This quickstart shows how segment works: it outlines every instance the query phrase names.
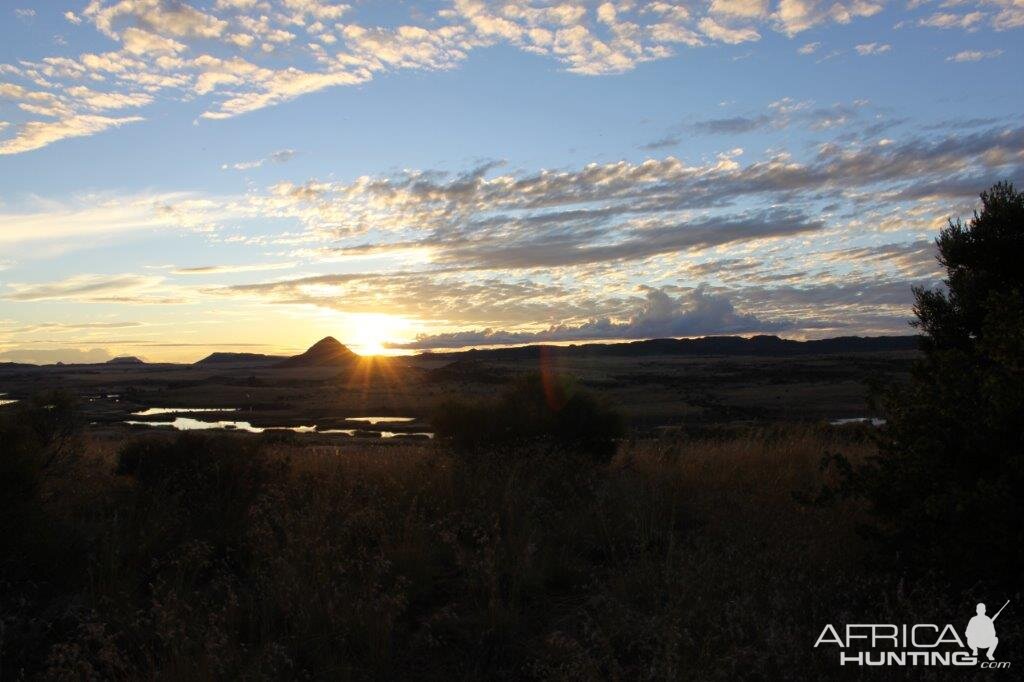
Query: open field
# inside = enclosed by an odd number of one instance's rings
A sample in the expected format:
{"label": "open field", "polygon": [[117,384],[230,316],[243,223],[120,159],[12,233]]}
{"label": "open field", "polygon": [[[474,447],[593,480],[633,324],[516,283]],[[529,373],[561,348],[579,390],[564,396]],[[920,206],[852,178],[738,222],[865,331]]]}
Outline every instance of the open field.
{"label": "open field", "polygon": [[[256,426],[316,426],[322,430],[354,427],[345,417],[386,415],[414,417],[415,422],[387,426],[391,431],[429,432],[426,420],[434,403],[453,395],[465,398],[489,396],[515,376],[540,370],[575,377],[580,384],[605,396],[623,411],[634,434],[649,435],[665,428],[729,424],[733,425],[788,421],[817,421],[869,416],[866,383],[874,379],[899,380],[905,377],[916,351],[886,351],[788,357],[729,356],[562,357],[546,359],[453,360],[428,356],[365,360],[348,367],[309,367],[286,369],[238,365],[83,365],[32,367],[23,365],[0,367],[0,391],[22,399],[41,389],[66,388],[80,397],[89,422],[109,431],[138,411],[151,407],[225,408],[238,411],[203,417],[245,420]],[[158,416],[142,418],[158,421]]]}

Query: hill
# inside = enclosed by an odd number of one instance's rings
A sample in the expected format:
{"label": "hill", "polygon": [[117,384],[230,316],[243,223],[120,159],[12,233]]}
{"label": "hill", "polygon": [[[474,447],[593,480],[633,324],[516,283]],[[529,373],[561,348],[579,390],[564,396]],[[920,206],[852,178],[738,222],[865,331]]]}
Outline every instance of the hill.
{"label": "hill", "polygon": [[121,356],[110,359],[103,364],[114,365],[137,365],[146,364],[143,360],[135,356]]}
{"label": "hill", "polygon": [[312,367],[346,365],[355,361],[359,356],[332,337],[326,337],[315,344],[302,354],[285,359],[273,366],[281,368]]}
{"label": "hill", "polygon": [[278,363],[286,359],[284,356],[279,356],[263,354],[242,352],[214,352],[193,364],[200,365],[237,364],[242,365],[270,365]]}
{"label": "hill", "polygon": [[539,358],[542,354],[548,357],[631,357],[677,355],[707,356],[722,355],[783,357],[787,356],[918,350],[918,336],[841,337],[806,341],[785,339],[772,335],[760,335],[747,338],[736,336],[713,336],[690,339],[677,339],[669,338],[617,343],[598,343],[562,346],[548,345],[534,345],[489,349],[475,349],[464,351],[424,354],[434,358],[510,360]]}

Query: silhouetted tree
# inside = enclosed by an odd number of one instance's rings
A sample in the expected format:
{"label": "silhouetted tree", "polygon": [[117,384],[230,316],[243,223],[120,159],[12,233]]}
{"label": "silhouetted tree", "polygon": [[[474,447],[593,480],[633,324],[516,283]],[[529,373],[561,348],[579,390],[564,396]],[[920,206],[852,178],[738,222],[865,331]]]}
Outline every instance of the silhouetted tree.
{"label": "silhouetted tree", "polygon": [[936,240],[939,261],[947,271],[944,290],[915,289],[915,324],[922,332],[923,359],[915,366],[909,385],[890,387],[878,398],[888,424],[880,431],[879,455],[862,467],[848,467],[844,490],[867,500],[874,521],[869,530],[890,557],[909,569],[942,572],[955,583],[978,581],[1018,585],[1024,565],[1024,296],[1024,194],[1002,182],[981,195],[982,207],[967,224],[952,220]]}

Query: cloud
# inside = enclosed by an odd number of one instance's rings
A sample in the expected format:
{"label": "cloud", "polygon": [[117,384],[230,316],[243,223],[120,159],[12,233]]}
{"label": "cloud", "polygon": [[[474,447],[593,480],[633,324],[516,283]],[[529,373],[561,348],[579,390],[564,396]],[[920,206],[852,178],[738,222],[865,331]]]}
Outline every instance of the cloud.
{"label": "cloud", "polygon": [[699,24],[700,29],[705,35],[714,40],[729,44],[735,44],[759,40],[761,36],[755,29],[749,27],[741,28],[731,28],[718,22],[710,17],[705,17]]}
{"label": "cloud", "polygon": [[640,146],[641,149],[649,151],[653,151],[673,147],[679,145],[682,141],[680,137],[673,135],[667,135]]}
{"label": "cloud", "polygon": [[20,8],[14,9],[14,13],[17,19],[25,23],[31,22],[36,16],[36,10],[29,8]]}
{"label": "cloud", "polygon": [[799,54],[804,55],[809,55],[814,53],[820,48],[821,44],[820,42],[811,42],[803,45],[797,50]]}
{"label": "cloud", "polygon": [[91,322],[73,323],[51,322],[35,323],[13,328],[5,329],[0,325],[0,333],[27,334],[45,331],[56,332],[78,332],[142,327],[144,323],[131,321],[123,322]]}
{"label": "cloud", "polygon": [[295,262],[264,263],[241,264],[231,265],[213,265],[172,268],[171,273],[177,275],[198,275],[231,274],[245,272],[257,272],[261,271],[291,269],[296,266]]}
{"label": "cloud", "polygon": [[750,19],[762,17],[767,15],[768,8],[768,4],[767,0],[712,0],[709,9],[709,13],[735,17],[741,17]]}
{"label": "cloud", "polygon": [[463,348],[473,346],[503,345],[579,341],[661,338],[779,331],[793,327],[790,321],[765,321],[752,314],[738,313],[727,296],[710,293],[704,285],[675,297],[660,288],[644,287],[645,299],[641,307],[626,320],[616,321],[609,318],[594,319],[580,325],[556,325],[540,331],[509,331],[489,329],[474,331],[463,331],[419,336],[412,342],[391,344],[394,348],[422,350]]}
{"label": "cloud", "polygon": [[12,249],[14,245],[44,242],[59,243],[65,248],[85,240],[94,245],[99,241],[124,232],[160,229],[180,229],[207,232],[216,226],[216,220],[232,217],[233,212],[228,202],[182,193],[163,193],[121,196],[99,195],[85,195],[64,203],[42,202],[19,212],[0,212],[0,246]]}
{"label": "cloud", "polygon": [[51,349],[16,349],[0,351],[0,362],[10,362],[45,365],[60,362],[68,364],[77,364],[100,363],[105,362],[112,357],[107,349],[99,348],[88,349],[70,348],[55,348]]}
{"label": "cloud", "polygon": [[538,268],[644,259],[656,255],[703,249],[732,243],[774,238],[819,230],[824,225],[795,212],[778,209],[732,217],[676,222],[665,221],[636,228],[620,229],[603,236],[602,244],[593,244],[593,233],[566,230],[551,234],[547,232],[508,243],[495,242],[484,245],[477,240],[449,244],[435,259],[442,263],[456,263],[484,268]]}
{"label": "cloud", "polygon": [[768,125],[772,119],[767,115],[763,114],[751,117],[741,116],[712,119],[696,122],[691,126],[695,131],[706,134],[720,134],[735,135],[754,131]]}
{"label": "cloud", "polygon": [[41,148],[59,140],[93,135],[108,129],[144,120],[140,116],[121,117],[115,118],[97,115],[74,115],[55,121],[30,121],[19,126],[14,137],[0,141],[0,155],[16,154]]}
{"label": "cloud", "polygon": [[968,62],[976,62],[985,59],[990,59],[995,58],[1001,55],[1003,51],[1001,49],[989,50],[991,51],[971,50],[965,50],[957,53],[946,58],[946,61],[961,63]]}
{"label": "cloud", "polygon": [[[883,3],[870,0],[781,0],[776,6],[763,0],[717,0],[691,5],[661,2],[552,3],[540,0],[492,3],[479,0],[454,0],[430,12],[413,12],[413,23],[366,24],[358,21],[351,6],[315,0],[229,0],[201,3],[178,0],[92,0],[79,14],[68,10],[63,17],[73,24],[89,24],[107,40],[117,41],[119,48],[97,54],[72,45],[64,53],[35,60],[24,58],[0,66],[3,75],[43,87],[54,103],[20,102],[20,110],[33,117],[19,123],[26,136],[1,142],[4,153],[24,153],[69,137],[91,134],[138,119],[88,119],[89,105],[66,93],[73,87],[102,81],[108,98],[133,97],[140,107],[156,101],[200,101],[200,120],[225,120],[329,88],[362,85],[383,74],[403,70],[444,70],[457,68],[478,50],[501,44],[551,59],[569,72],[590,76],[625,73],[649,62],[671,58],[681,49],[757,41],[768,30],[791,36],[823,23],[845,23],[880,12]],[[991,0],[999,10],[991,21],[1001,31],[1024,25],[1024,13],[1006,0]],[[921,20],[923,25],[974,27],[985,13],[979,11],[963,15],[941,12]],[[806,43],[798,52],[814,53],[819,43]]]}
{"label": "cloud", "polygon": [[291,149],[284,149],[273,152],[269,156],[259,159],[231,164],[222,164],[221,170],[238,170],[243,171],[258,168],[269,162],[280,164],[286,163],[292,159],[297,153]]}
{"label": "cloud", "polygon": [[4,298],[11,301],[30,302],[59,300],[84,301],[105,301],[134,299],[143,293],[155,289],[163,280],[158,277],[125,274],[121,275],[77,275],[58,281],[35,284],[19,283],[8,283],[6,287],[7,291],[0,294]]}
{"label": "cloud", "polygon": [[943,29],[948,29],[959,28],[969,30],[975,30],[980,22],[984,19],[985,15],[983,12],[977,11],[965,14],[946,13],[942,12],[933,14],[928,17],[919,20],[918,24],[922,26]]}
{"label": "cloud", "polygon": [[862,56],[883,54],[891,51],[892,47],[888,44],[873,42],[869,43],[859,44],[854,47],[858,55]]}
{"label": "cloud", "polygon": [[780,0],[772,17],[778,30],[790,36],[795,35],[817,25],[831,21],[842,24],[846,24],[857,18],[873,16],[882,11],[883,3],[869,0],[856,0],[832,2],[822,2],[818,0]]}

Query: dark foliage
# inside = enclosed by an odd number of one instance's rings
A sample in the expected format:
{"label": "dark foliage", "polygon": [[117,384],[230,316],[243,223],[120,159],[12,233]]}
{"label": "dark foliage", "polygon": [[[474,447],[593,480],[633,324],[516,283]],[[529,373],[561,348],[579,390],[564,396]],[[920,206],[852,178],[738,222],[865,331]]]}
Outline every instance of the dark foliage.
{"label": "dark foliage", "polygon": [[946,290],[915,290],[917,325],[922,331],[924,356],[907,387],[891,387],[877,397],[888,421],[879,438],[879,456],[859,468],[840,463],[847,471],[842,491],[868,500],[875,521],[868,529],[888,557],[914,572],[933,571],[944,574],[953,584],[994,583],[1010,588],[1020,585],[1024,563],[1024,283],[1024,195],[1003,182],[981,195],[982,208],[968,224],[952,220],[937,239],[940,263],[947,269]]}
{"label": "dark foliage", "polygon": [[588,453],[596,461],[606,461],[614,454],[616,440],[624,433],[624,423],[620,414],[597,396],[582,389],[569,377],[537,372],[517,379],[494,399],[473,401],[458,399],[445,400],[435,408],[432,421],[438,437],[449,440],[460,450],[473,450],[528,443],[551,443],[561,448]]}

